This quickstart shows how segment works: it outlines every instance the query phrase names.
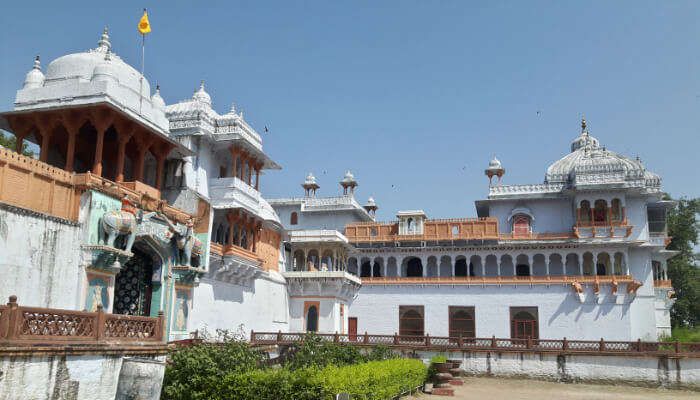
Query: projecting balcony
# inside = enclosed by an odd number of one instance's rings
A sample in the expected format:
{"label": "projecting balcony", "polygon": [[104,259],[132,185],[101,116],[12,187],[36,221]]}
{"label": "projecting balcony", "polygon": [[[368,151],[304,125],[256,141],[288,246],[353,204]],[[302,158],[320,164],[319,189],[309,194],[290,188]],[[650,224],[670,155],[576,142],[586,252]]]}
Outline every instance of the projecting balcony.
{"label": "projecting balcony", "polygon": [[262,268],[263,260],[250,250],[234,245],[221,245],[217,243],[211,243],[210,248],[211,260],[208,274],[210,278],[234,284],[249,286],[253,280],[262,275],[264,271]]}
{"label": "projecting balcony", "polygon": [[289,286],[289,292],[292,297],[318,297],[322,296],[337,297],[348,301],[354,297],[360,289],[362,282],[358,277],[343,271],[298,271],[294,272],[286,272],[282,274],[287,281]]}
{"label": "projecting balcony", "polygon": [[260,192],[250,185],[236,177],[225,177],[223,178],[213,178],[209,179],[209,192],[213,208],[221,209],[245,208],[251,211],[257,211],[260,207],[260,203],[261,197]]}

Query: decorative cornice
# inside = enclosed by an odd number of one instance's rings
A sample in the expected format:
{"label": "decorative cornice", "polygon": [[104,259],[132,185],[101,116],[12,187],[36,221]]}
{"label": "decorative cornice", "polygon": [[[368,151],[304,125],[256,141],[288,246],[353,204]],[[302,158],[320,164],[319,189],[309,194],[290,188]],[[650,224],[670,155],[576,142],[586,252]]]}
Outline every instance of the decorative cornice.
{"label": "decorative cornice", "polygon": [[0,202],[0,208],[11,212],[16,214],[29,216],[42,219],[48,220],[59,223],[75,227],[80,226],[79,222],[72,221],[62,218],[53,216],[43,213],[12,205],[5,203]]}

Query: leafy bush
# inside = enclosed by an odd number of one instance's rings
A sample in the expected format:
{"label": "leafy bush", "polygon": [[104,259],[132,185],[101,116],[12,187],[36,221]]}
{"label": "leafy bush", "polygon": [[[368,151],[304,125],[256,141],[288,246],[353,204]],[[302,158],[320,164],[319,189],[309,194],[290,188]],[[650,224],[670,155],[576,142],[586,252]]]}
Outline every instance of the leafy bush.
{"label": "leafy bush", "polygon": [[295,348],[285,366],[292,370],[296,369],[312,367],[317,367],[321,368],[332,365],[339,366],[351,365],[371,361],[376,361],[396,358],[397,356],[389,347],[381,345],[374,345],[368,353],[363,353],[359,347],[345,343],[337,343],[330,341],[324,340],[319,336],[310,332],[305,337],[303,342],[294,344]]}
{"label": "leafy bush", "polygon": [[673,327],[671,336],[661,336],[659,340],[673,342],[677,340],[681,342],[700,342],[700,327]]}
{"label": "leafy bush", "polygon": [[436,363],[443,363],[447,362],[447,358],[444,355],[438,354],[433,357],[430,359],[431,364]]}
{"label": "leafy bush", "polygon": [[162,397],[166,399],[180,400],[191,399],[209,399],[213,397],[213,389],[222,378],[230,374],[241,374],[258,368],[258,364],[263,358],[262,354],[255,352],[241,337],[234,335],[227,331],[219,330],[217,334],[217,343],[204,342],[185,347],[178,347],[170,351],[163,384]]}
{"label": "leafy bush", "polygon": [[240,374],[230,374],[220,381],[213,398],[232,398],[244,400],[284,400],[288,399],[301,400],[333,400],[337,393],[349,393],[353,400],[387,399],[423,384],[426,378],[427,366],[419,360],[407,359],[391,359],[344,366],[340,367],[333,365],[321,369],[316,367],[301,368],[294,370],[287,368],[264,370],[255,370]]}
{"label": "leafy bush", "polygon": [[341,366],[355,364],[367,361],[366,356],[360,351],[358,347],[348,344],[331,342],[323,340],[320,336],[312,333],[306,335],[302,343],[295,343],[296,350],[286,365],[291,370],[312,367],[317,367],[321,368],[330,365]]}

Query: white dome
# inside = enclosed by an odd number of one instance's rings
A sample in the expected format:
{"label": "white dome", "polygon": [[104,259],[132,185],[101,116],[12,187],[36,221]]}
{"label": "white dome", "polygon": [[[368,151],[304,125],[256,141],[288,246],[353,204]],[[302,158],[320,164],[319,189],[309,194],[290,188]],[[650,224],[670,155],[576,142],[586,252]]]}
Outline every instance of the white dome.
{"label": "white dome", "polygon": [[34,64],[33,68],[28,72],[25,78],[23,88],[32,88],[39,87],[43,86],[44,80],[45,79],[44,75],[41,71],[39,56],[37,54]]}
{"label": "white dome", "polygon": [[311,185],[316,184],[316,180],[314,176],[313,176],[311,172],[310,171],[307,177],[306,176],[305,184],[307,185]]}
{"label": "white dome", "polygon": [[202,79],[201,83],[200,88],[196,90],[193,96],[193,100],[197,100],[204,103],[208,105],[211,105],[211,98],[209,94],[205,91],[204,86],[204,82]]}
{"label": "white dome", "polygon": [[156,91],[152,97],[151,98],[151,102],[152,100],[154,106],[158,108],[158,109],[165,110],[166,106],[166,105],[163,99],[160,94],[159,89],[159,85],[156,86]]}
{"label": "white dome", "polygon": [[[107,30],[98,43],[99,47],[93,50],[89,50],[85,52],[66,55],[53,60],[48,66],[46,71],[44,85],[46,86],[50,85],[54,82],[60,84],[67,79],[79,77],[78,78],[88,81],[92,80],[96,67],[104,62],[106,53],[110,50],[111,45],[108,40]],[[110,57],[112,65],[110,72],[120,84],[138,93],[150,98],[150,85],[146,79],[142,80],[139,72],[113,53],[111,53]]]}
{"label": "white dome", "polygon": [[555,162],[547,169],[544,183],[560,183],[576,185],[622,184],[622,186],[649,187],[659,188],[661,184],[661,178],[656,174],[647,171],[639,159],[632,159],[600,147],[598,140],[592,137],[585,129],[585,119],[582,123],[582,134],[571,144],[572,152]]}
{"label": "white dome", "polygon": [[355,183],[354,176],[350,171],[349,168],[346,173],[342,182],[340,183]]}
{"label": "white dome", "polygon": [[494,154],[494,158],[489,162],[489,170],[501,169],[502,166],[500,161],[497,159],[495,155]]}
{"label": "white dome", "polygon": [[94,68],[92,76],[91,81],[111,81],[116,83],[120,82],[118,78],[119,73],[115,65],[111,60],[111,54],[109,50],[108,50],[104,57],[103,61]]}
{"label": "white dome", "polygon": [[367,206],[375,206],[376,204],[374,199],[372,198],[374,197],[369,197],[368,201]]}

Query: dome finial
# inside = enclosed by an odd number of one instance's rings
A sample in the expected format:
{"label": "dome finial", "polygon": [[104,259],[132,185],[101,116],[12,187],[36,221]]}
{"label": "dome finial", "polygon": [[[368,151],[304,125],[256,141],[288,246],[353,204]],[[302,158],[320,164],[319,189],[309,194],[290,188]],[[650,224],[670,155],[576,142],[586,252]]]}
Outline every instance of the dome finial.
{"label": "dome finial", "polygon": [[582,133],[586,132],[586,122],[585,117],[582,117],[581,127],[581,131]]}
{"label": "dome finial", "polygon": [[109,41],[108,30],[106,27],[100,39],[98,42],[98,46],[99,46],[98,50],[102,50],[105,51],[110,49],[111,48],[111,44]]}
{"label": "dome finial", "polygon": [[44,80],[44,76],[41,70],[40,61],[40,57],[38,54],[35,58],[33,68],[26,74],[23,88],[34,88],[43,86]]}
{"label": "dome finial", "polygon": [[40,55],[37,54],[35,59],[33,69],[41,70],[40,63]]}

